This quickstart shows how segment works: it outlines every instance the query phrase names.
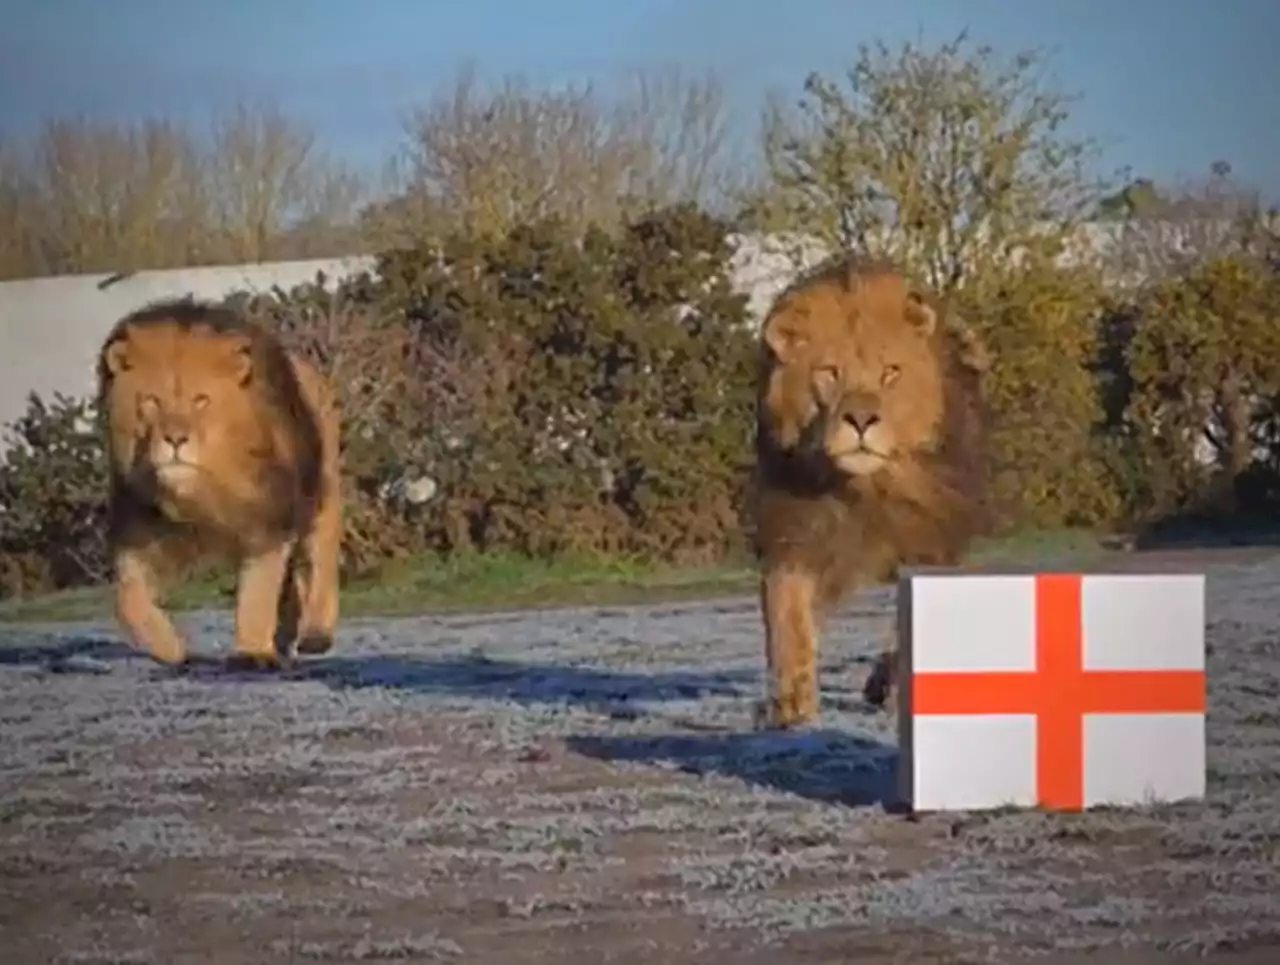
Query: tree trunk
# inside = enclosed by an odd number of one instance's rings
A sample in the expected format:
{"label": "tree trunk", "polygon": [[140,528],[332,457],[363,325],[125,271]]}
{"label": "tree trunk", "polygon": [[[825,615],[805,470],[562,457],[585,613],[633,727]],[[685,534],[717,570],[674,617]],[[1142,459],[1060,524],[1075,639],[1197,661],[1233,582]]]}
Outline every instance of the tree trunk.
{"label": "tree trunk", "polygon": [[1237,512],[1237,481],[1250,466],[1253,456],[1250,434],[1251,424],[1251,406],[1243,382],[1235,372],[1229,371],[1221,383],[1219,394],[1219,409],[1223,430],[1223,445],[1219,454],[1220,478],[1217,501],[1222,511]]}

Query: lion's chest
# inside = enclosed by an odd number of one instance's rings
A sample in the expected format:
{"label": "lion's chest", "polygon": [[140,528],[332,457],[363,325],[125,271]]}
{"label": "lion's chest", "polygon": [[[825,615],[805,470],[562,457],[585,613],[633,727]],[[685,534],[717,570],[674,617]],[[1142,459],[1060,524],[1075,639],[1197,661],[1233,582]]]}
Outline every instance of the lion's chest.
{"label": "lion's chest", "polygon": [[892,493],[869,487],[851,488],[843,491],[804,497],[784,492],[772,492],[765,495],[759,521],[761,538],[766,555],[788,559],[820,572],[831,571],[851,572],[883,570],[888,559],[912,552],[918,543],[930,543],[929,516],[918,506]]}
{"label": "lion's chest", "polygon": [[226,476],[200,471],[150,475],[144,499],[166,523],[183,528],[204,542],[224,543],[244,548],[272,542],[303,527],[308,506],[299,496],[297,477],[281,464],[266,464]]}
{"label": "lion's chest", "polygon": [[154,501],[156,507],[160,514],[168,521],[173,523],[194,525],[200,523],[205,515],[202,511],[199,503],[191,499],[168,491],[162,490],[156,497]]}

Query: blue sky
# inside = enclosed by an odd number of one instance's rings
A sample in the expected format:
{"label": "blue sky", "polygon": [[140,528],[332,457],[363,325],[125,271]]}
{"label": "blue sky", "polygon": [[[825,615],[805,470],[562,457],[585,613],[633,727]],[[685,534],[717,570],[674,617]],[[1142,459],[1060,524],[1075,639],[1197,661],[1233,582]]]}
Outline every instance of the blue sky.
{"label": "blue sky", "polygon": [[203,0],[0,0],[0,130],[28,131],[47,114],[76,113],[121,117],[160,113],[199,120],[238,97],[268,98],[313,126],[331,150],[364,163],[394,148],[402,115],[451,80],[462,63],[472,61],[486,76],[518,71],[534,82],[616,78],[621,69],[664,63],[718,71],[729,86],[737,130],[749,137],[765,90],[796,90],[807,71],[836,72],[852,58],[860,40],[946,40],[967,26],[975,39],[1008,51],[1027,46],[1052,47],[1054,79],[1082,96],[1073,125],[1107,141],[1106,163],[1162,179],[1197,176],[1218,156],[1229,159],[1239,175],[1280,197],[1280,57],[1280,3],[1275,0],[914,0],[617,0],[613,4],[583,0]]}

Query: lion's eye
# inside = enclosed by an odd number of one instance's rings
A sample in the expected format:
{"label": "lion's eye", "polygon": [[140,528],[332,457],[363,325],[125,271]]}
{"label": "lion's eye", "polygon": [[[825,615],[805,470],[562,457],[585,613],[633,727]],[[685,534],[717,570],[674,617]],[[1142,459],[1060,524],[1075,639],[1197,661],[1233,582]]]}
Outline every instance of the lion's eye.
{"label": "lion's eye", "polygon": [[210,401],[209,397],[204,394],[198,394],[193,400],[193,405],[196,411],[202,410],[208,406]]}
{"label": "lion's eye", "polygon": [[882,385],[887,386],[892,385],[899,377],[901,373],[900,367],[896,365],[890,365],[884,369],[882,377]]}
{"label": "lion's eye", "polygon": [[152,417],[158,413],[160,406],[158,397],[149,394],[140,397],[138,405],[139,411],[143,417]]}

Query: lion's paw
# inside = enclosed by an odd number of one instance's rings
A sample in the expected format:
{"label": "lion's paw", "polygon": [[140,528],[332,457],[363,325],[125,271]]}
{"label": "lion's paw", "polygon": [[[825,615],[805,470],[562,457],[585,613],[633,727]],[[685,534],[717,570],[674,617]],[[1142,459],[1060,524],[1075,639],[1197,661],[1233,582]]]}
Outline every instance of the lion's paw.
{"label": "lion's paw", "polygon": [[817,711],[803,712],[794,706],[789,707],[774,699],[764,698],[755,703],[753,710],[753,728],[757,731],[783,731],[799,729],[814,723],[818,716]]}
{"label": "lion's paw", "polygon": [[296,653],[308,655],[318,655],[327,653],[333,648],[334,642],[332,635],[326,632],[318,631],[311,631],[303,634],[297,642],[295,649]]}
{"label": "lion's paw", "polygon": [[227,659],[227,669],[234,671],[258,672],[269,671],[278,671],[284,669],[285,661],[276,653],[266,653],[234,652]]}

